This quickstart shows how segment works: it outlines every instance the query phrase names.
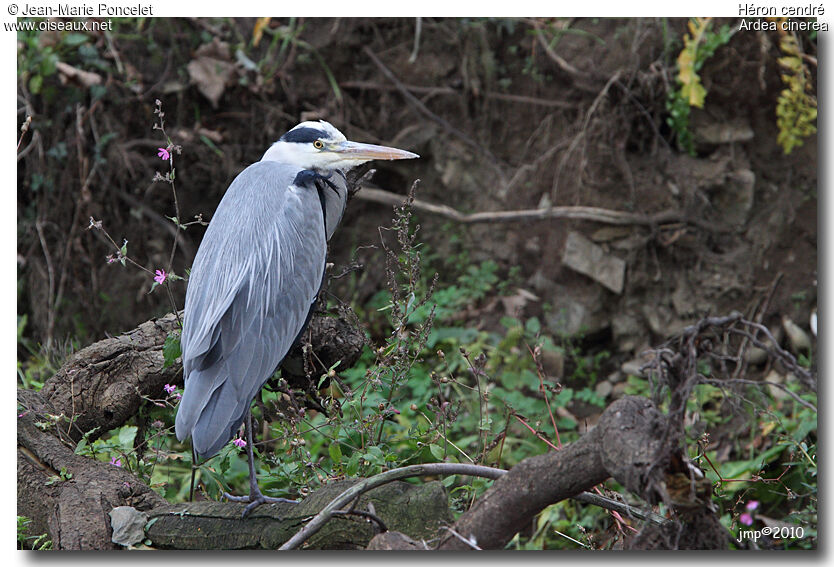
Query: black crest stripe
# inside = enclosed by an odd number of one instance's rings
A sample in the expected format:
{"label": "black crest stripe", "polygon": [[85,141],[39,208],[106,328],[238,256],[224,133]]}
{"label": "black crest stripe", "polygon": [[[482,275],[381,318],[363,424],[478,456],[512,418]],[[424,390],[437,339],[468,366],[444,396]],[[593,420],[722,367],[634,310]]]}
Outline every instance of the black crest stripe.
{"label": "black crest stripe", "polygon": [[312,143],[318,139],[327,137],[326,133],[322,130],[309,127],[300,127],[292,130],[284,134],[279,141],[299,143]]}

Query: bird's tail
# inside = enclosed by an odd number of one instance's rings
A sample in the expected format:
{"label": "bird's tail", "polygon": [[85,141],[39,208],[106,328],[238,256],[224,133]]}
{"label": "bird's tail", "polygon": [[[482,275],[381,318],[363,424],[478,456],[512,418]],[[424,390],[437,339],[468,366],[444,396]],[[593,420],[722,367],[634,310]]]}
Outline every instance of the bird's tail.
{"label": "bird's tail", "polygon": [[[191,436],[193,449],[200,458],[209,458],[215,455],[233,436],[242,423],[254,395],[247,392],[237,392],[233,380],[222,381],[218,387],[212,388],[214,381],[204,375],[223,370],[221,364],[221,368],[213,367],[203,371],[192,371],[188,385],[180,402],[175,422],[175,431],[178,439],[183,440]],[[199,387],[206,383],[210,384],[208,388]]]}

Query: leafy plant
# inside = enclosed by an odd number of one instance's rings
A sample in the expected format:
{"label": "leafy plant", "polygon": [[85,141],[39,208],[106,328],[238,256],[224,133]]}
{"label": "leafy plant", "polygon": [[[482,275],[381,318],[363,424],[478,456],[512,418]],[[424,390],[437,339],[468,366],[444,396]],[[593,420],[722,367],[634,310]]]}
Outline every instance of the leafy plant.
{"label": "leafy plant", "polygon": [[785,87],[780,93],[777,103],[776,112],[778,130],[777,141],[782,147],[785,154],[790,154],[794,148],[801,146],[806,138],[816,133],[817,104],[812,81],[795,33],[784,30],[779,25],[779,47],[784,55],[777,60],[782,71],[781,79]]}
{"label": "leafy plant", "polygon": [[17,515],[17,537],[18,549],[30,549],[39,551],[52,549],[52,542],[49,538],[47,533],[36,535],[28,535],[32,520],[27,517]]}
{"label": "leafy plant", "polygon": [[684,46],[677,58],[678,73],[676,79],[678,87],[669,92],[666,105],[669,116],[666,121],[675,133],[679,146],[693,156],[695,153],[693,140],[689,127],[690,107],[703,108],[707,93],[698,74],[703,65],[715,52],[719,47],[729,42],[735,31],[726,24],[716,31],[712,31],[712,18],[691,18],[688,23],[689,32],[683,38]]}

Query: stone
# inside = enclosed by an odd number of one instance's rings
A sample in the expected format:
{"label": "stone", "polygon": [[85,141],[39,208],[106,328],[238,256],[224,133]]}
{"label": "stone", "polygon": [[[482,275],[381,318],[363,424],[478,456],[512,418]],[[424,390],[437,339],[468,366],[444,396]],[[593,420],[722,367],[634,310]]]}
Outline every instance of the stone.
{"label": "stone", "polygon": [[564,265],[578,272],[591,278],[618,295],[622,293],[624,285],[626,262],[620,258],[608,253],[602,248],[576,231],[570,231],[567,237],[562,261]]}
{"label": "stone", "polygon": [[614,385],[606,380],[602,380],[596,384],[595,393],[599,396],[603,398],[607,398],[611,393],[614,387]]}
{"label": "stone", "polygon": [[429,549],[424,542],[418,542],[404,534],[397,532],[387,531],[374,536],[369,543],[366,549],[378,551],[421,551]]}
{"label": "stone", "polygon": [[754,133],[749,123],[743,120],[733,120],[725,122],[713,122],[706,124],[695,126],[694,131],[695,140],[699,143],[715,145],[749,141],[754,138]]}
{"label": "stone", "polygon": [[[749,344],[744,356],[746,361],[750,364],[758,365],[764,363],[768,358],[768,354],[766,350]],[[769,329],[777,342],[781,342],[783,335],[782,327],[780,326]],[[772,346],[770,339],[765,337],[763,333],[759,333],[758,336],[762,343],[768,346]]]}
{"label": "stone", "polygon": [[[787,378],[774,369],[772,369],[765,378],[765,381],[776,384],[784,384]],[[790,396],[785,391],[778,387],[772,385],[768,385],[768,389],[772,397],[778,400],[784,400]]]}
{"label": "stone", "polygon": [[742,227],[749,218],[754,202],[754,190],[756,179],[755,173],[747,169],[741,169],[729,173],[724,183],[720,185],[711,200],[716,209],[720,212],[725,223],[732,226]]}
{"label": "stone", "polygon": [[662,337],[668,337],[680,331],[688,324],[676,316],[672,309],[664,305],[645,305],[643,308],[643,313],[653,333]]}
{"label": "stone", "polygon": [[619,311],[611,319],[612,336],[620,352],[633,352],[639,342],[645,334],[645,328],[641,321],[634,315],[627,311]]}
{"label": "stone", "polygon": [[591,239],[596,242],[609,242],[613,240],[617,240],[632,235],[634,231],[634,227],[622,226],[607,226],[597,230],[591,235]]}
{"label": "stone", "polygon": [[616,384],[622,381],[626,378],[625,374],[618,369],[610,374],[606,377],[606,381],[607,381],[613,384]]}
{"label": "stone", "polygon": [[110,510],[111,526],[113,531],[111,541],[115,543],[126,547],[133,546],[142,542],[145,538],[145,534],[144,527],[148,521],[148,515],[129,506],[120,506]]}
{"label": "stone", "polygon": [[545,322],[550,331],[559,336],[578,336],[596,332],[609,326],[609,319],[610,313],[606,307],[603,289],[599,286],[566,286],[554,284],[550,294],[540,293],[541,301],[550,303],[552,308],[545,317]]}
{"label": "stone", "polygon": [[547,296],[553,294],[557,284],[551,279],[544,275],[543,269],[539,268],[533,275],[528,278],[527,283],[528,285],[541,295]]}
{"label": "stone", "polygon": [[624,396],[628,386],[628,382],[621,382],[615,385],[614,385],[612,389],[611,396],[614,399],[618,399]]}
{"label": "stone", "polygon": [[695,302],[693,290],[685,271],[678,274],[676,287],[671,296],[672,303],[675,310],[679,316],[684,317],[690,316],[696,312]]}
{"label": "stone", "polygon": [[782,326],[787,336],[792,349],[795,354],[799,354],[804,351],[809,351],[812,346],[810,335],[807,333],[795,323],[785,314],[782,318]]}
{"label": "stone", "polygon": [[643,361],[639,359],[634,359],[625,362],[621,365],[620,370],[626,375],[641,376],[643,375],[640,369],[643,364]]}

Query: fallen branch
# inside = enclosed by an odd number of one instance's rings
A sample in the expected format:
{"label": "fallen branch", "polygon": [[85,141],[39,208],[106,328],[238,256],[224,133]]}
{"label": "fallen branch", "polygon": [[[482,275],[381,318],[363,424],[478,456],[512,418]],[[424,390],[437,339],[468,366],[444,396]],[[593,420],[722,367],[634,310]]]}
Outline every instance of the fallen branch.
{"label": "fallen branch", "polygon": [[[474,465],[445,463],[415,465],[392,470],[359,482],[331,501],[301,530],[281,546],[282,550],[296,549],[317,532],[341,509],[353,502],[364,492],[392,481],[415,476],[461,474],[495,479],[496,483],[451,528],[437,549],[500,549],[528,522],[545,507],[570,497],[645,519],[665,530],[671,521],[652,513],[643,513],[629,506],[582,492],[612,476],[629,489],[640,494],[650,502],[662,500],[699,509],[699,520],[713,526],[715,531],[720,531],[720,525],[705,502],[697,499],[704,497],[704,490],[696,490],[671,496],[666,492],[666,480],[688,472],[682,465],[685,461],[678,449],[667,447],[659,434],[665,428],[666,420],[647,399],[628,397],[613,403],[606,411],[595,428],[579,440],[561,450],[526,459],[509,471]],[[390,549],[414,549],[414,543],[410,538],[386,538],[384,545],[372,540],[371,547]],[[725,538],[699,540],[696,534],[690,533],[685,545],[696,547],[722,546]]]}
{"label": "fallen branch", "polygon": [[[685,484],[686,491],[669,495],[666,487],[675,485],[678,477],[688,478],[685,457],[676,446],[667,444],[662,433],[667,427],[667,419],[646,398],[626,397],[611,404],[602,415],[596,427],[580,439],[561,450],[525,459],[495,482],[474,505],[455,522],[453,529],[466,540],[484,549],[500,549],[538,513],[547,506],[577,494],[611,477],[652,504],[661,500],[677,508],[695,510],[699,521],[714,528],[707,539],[686,528],[691,516],[681,513],[681,548],[705,548],[724,547],[726,539],[714,538],[714,532],[721,532],[720,523],[707,502],[712,488],[707,480],[706,486]],[[471,546],[448,534],[436,549],[462,550]],[[666,522],[657,529],[667,529]]]}
{"label": "fallen branch", "polygon": [[[479,94],[484,98],[524,104],[561,108],[578,108],[578,103],[552,99],[546,99],[522,95],[489,91],[484,91]],[[401,84],[404,88],[413,93],[425,95],[452,95],[459,96],[465,94],[461,90],[450,87],[436,86],[423,86],[407,84]],[[381,84],[369,81],[348,81],[339,84],[344,89],[350,89],[392,91],[398,90],[397,86]]]}
{"label": "fallen branch", "polygon": [[[162,388],[167,384],[182,385],[181,360],[165,367],[163,347],[167,337],[179,329],[176,316],[172,313],[163,317],[145,322],[138,327],[121,335],[99,341],[71,355],[57,373],[45,382],[41,394],[57,413],[66,416],[65,432],[76,443],[87,432],[96,429],[89,437],[91,441],[113,429],[123,425],[136,414],[141,404],[149,399],[162,400],[168,396]],[[363,332],[344,319],[317,315],[311,321],[304,336],[311,343],[314,363],[305,364],[303,347],[297,343],[290,351],[282,364],[284,369],[283,377],[293,388],[308,392],[311,382],[314,390],[322,373],[337,361],[341,361],[340,370],[352,366],[359,357],[364,341]],[[306,368],[311,368],[312,377],[306,377]]]}
{"label": "fallen branch", "polygon": [[54,549],[90,550],[113,549],[119,548],[110,541],[110,525],[109,510],[119,506],[131,506],[139,510],[147,510],[166,504],[165,500],[125,469],[76,454],[63,440],[62,424],[51,421],[56,411],[35,391],[18,389],[18,405],[26,409],[17,417],[17,514],[32,519],[31,533],[48,533]]}
{"label": "fallen branch", "polygon": [[[714,231],[721,230],[715,225],[707,225],[696,219],[688,219],[682,211],[669,210],[649,215],[607,209],[596,207],[574,206],[557,206],[540,209],[486,212],[466,214],[446,205],[436,204],[414,198],[412,205],[414,209],[428,212],[464,224],[471,224],[495,222],[525,222],[564,219],[583,220],[615,225],[655,226],[669,223],[686,222]],[[379,189],[364,187],[354,196],[363,200],[396,206],[401,206],[406,196]]]}
{"label": "fallen branch", "polygon": [[[155,548],[174,549],[276,549],[302,528],[304,522],[317,514],[342,493],[363,480],[349,479],[329,483],[318,488],[297,504],[285,503],[263,505],[255,510],[245,519],[240,519],[245,503],[237,503],[206,501],[178,504],[154,509],[149,514],[150,522],[145,534]],[[379,520],[389,529],[419,540],[437,537],[441,527],[450,523],[453,517],[449,509],[447,493],[441,483],[435,481],[417,485],[400,482],[392,482],[356,496],[350,501],[354,506],[352,514],[376,518],[372,521],[347,514],[337,515],[321,530],[307,540],[305,549],[364,549],[379,530]]]}

